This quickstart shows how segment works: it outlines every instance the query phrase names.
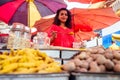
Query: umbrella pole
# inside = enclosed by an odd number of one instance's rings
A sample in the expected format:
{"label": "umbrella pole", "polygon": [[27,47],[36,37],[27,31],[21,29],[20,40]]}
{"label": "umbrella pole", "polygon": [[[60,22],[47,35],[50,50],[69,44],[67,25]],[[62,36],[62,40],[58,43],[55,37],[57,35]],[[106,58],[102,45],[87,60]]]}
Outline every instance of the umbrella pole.
{"label": "umbrella pole", "polygon": [[28,17],[27,24],[29,28],[30,26],[30,2],[28,0],[28,6],[27,4],[28,8]]}

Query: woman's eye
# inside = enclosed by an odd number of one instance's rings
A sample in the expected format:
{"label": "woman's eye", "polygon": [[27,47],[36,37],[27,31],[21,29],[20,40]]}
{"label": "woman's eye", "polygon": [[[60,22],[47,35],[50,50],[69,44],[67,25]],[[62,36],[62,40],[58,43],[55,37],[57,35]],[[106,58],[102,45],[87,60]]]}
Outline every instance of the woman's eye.
{"label": "woman's eye", "polygon": [[64,15],[62,12],[61,15]]}
{"label": "woman's eye", "polygon": [[65,16],[68,16],[66,13]]}
{"label": "woman's eye", "polygon": [[67,14],[61,13],[61,15],[69,16]]}

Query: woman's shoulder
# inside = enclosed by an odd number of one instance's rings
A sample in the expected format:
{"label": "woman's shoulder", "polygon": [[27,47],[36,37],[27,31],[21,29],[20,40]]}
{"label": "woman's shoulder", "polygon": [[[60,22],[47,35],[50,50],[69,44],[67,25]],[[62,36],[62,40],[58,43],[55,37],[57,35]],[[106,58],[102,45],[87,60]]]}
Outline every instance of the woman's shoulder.
{"label": "woman's shoulder", "polygon": [[52,24],[51,27],[60,27],[58,25]]}
{"label": "woman's shoulder", "polygon": [[59,29],[60,27],[58,25],[52,24],[51,27],[53,29]]}

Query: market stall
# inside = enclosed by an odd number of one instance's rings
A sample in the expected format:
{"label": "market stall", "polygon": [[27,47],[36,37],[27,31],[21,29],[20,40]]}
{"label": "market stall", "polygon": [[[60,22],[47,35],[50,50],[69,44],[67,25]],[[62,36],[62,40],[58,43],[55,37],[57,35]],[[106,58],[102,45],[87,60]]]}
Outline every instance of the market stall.
{"label": "market stall", "polygon": [[[120,49],[115,50],[111,50],[110,47],[106,48],[102,45],[102,41],[99,46],[97,42],[96,38],[87,42],[84,46],[74,45],[73,48],[68,48],[56,46],[51,46],[50,43],[49,39],[47,35],[43,33],[42,35],[39,31],[39,33],[37,37],[35,36],[31,42],[31,29],[27,26],[25,26],[21,24],[16,23],[12,25],[6,25],[4,28],[2,24],[2,28],[0,27],[0,75],[0,80],[89,80],[120,80],[120,54]],[[116,30],[114,30],[115,27],[110,30],[110,32],[116,32]],[[107,39],[106,34],[101,37]],[[117,30],[119,26],[120,25],[115,25]],[[96,28],[95,24],[92,25]],[[108,31],[104,31],[105,29],[103,30],[105,33]],[[103,19],[102,17],[101,22]],[[119,19],[118,17],[117,20]],[[5,42],[3,41],[6,40]]]}

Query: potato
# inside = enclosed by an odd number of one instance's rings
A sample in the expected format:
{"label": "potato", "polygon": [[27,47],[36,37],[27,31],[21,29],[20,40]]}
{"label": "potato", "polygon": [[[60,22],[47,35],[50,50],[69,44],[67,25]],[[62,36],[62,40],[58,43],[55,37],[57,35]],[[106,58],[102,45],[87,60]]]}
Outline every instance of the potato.
{"label": "potato", "polygon": [[91,52],[87,51],[86,52],[87,56],[90,57]]}
{"label": "potato", "polygon": [[93,60],[96,60],[99,54],[90,54],[90,58],[91,56]]}
{"label": "potato", "polygon": [[86,50],[92,53],[92,54],[96,54],[98,51],[96,47],[91,47],[93,48],[89,48]]}
{"label": "potato", "polygon": [[114,51],[112,49],[108,48],[104,50],[106,51],[104,52],[112,53]]}
{"label": "potato", "polygon": [[112,70],[114,68],[114,64],[111,60],[107,59],[104,64],[107,70]]}
{"label": "potato", "polygon": [[74,57],[74,62],[76,66],[78,66],[82,65],[82,61],[79,60],[81,59],[75,58]]}
{"label": "potato", "polygon": [[90,64],[90,68],[89,72],[101,72],[101,70],[97,64],[96,62],[91,62]]}
{"label": "potato", "polygon": [[83,59],[85,59],[89,56],[85,53],[87,52],[82,51],[79,55],[79,57],[78,58],[82,60]]}
{"label": "potato", "polygon": [[76,68],[75,63],[72,61],[71,61],[67,62],[67,63],[62,65],[62,69],[66,71],[74,71]]}
{"label": "potato", "polygon": [[120,51],[116,50],[114,50],[113,53],[114,58],[120,60]]}
{"label": "potato", "polygon": [[104,56],[108,59],[112,59],[111,60],[113,59],[113,54],[108,52],[105,52]]}
{"label": "potato", "polygon": [[104,64],[106,60],[106,58],[102,55],[98,55],[96,61],[98,64]]}
{"label": "potato", "polygon": [[113,64],[120,64],[120,60],[115,59],[111,60],[115,63]]}
{"label": "potato", "polygon": [[90,57],[85,60],[89,63],[93,61],[93,59],[94,58]]}
{"label": "potato", "polygon": [[106,71],[106,67],[103,65],[99,65],[100,71],[101,72],[105,72]]}
{"label": "potato", "polygon": [[89,71],[85,68],[80,68],[79,71],[82,72],[86,72]]}
{"label": "potato", "polygon": [[76,67],[75,71],[78,72],[79,72],[79,71],[81,67],[80,66],[76,66]]}
{"label": "potato", "polygon": [[79,66],[82,68],[84,68],[88,69],[89,67],[89,63],[87,61],[83,60],[84,61],[80,61],[83,63]]}
{"label": "potato", "polygon": [[120,64],[116,64],[114,67],[114,71],[116,72],[120,72]]}
{"label": "potato", "polygon": [[105,51],[103,48],[100,48],[96,49],[99,50],[97,52],[98,54],[102,54],[106,52]]}
{"label": "potato", "polygon": [[93,61],[89,64],[90,68],[91,68],[95,66],[98,66],[97,62]]}

